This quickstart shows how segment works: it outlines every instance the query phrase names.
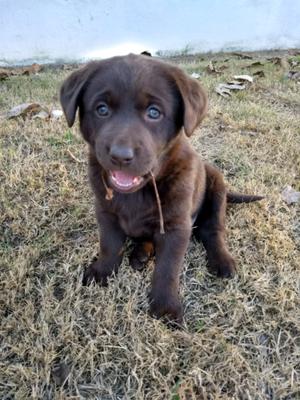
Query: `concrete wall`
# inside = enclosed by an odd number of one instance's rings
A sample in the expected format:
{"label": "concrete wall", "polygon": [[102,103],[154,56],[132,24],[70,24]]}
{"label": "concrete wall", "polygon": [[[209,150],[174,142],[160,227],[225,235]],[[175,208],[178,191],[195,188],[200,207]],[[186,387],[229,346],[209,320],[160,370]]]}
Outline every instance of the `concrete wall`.
{"label": "concrete wall", "polygon": [[300,47],[300,0],[149,0],[0,0],[0,25],[1,29],[0,46],[0,61],[10,63],[20,63],[36,61],[43,62],[59,60],[83,60],[145,50],[169,50],[210,51],[238,49],[253,50],[277,48]]}

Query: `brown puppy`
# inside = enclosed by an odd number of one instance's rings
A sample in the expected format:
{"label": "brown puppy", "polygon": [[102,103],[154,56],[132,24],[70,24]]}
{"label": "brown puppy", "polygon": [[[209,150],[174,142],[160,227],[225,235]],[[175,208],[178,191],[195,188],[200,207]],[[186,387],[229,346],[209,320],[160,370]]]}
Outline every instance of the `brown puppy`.
{"label": "brown puppy", "polygon": [[61,101],[69,127],[73,125],[77,108],[79,108],[80,126],[84,139],[89,143],[89,171],[91,184],[96,198],[96,214],[100,229],[101,243],[100,256],[84,273],[83,283],[87,284],[93,280],[106,286],[109,275],[118,270],[122,257],[123,248],[127,235],[136,241],[136,246],[131,256],[131,265],[139,270],[155,250],[156,262],[150,295],[151,313],[157,317],[165,317],[179,323],[182,319],[182,307],[179,297],[179,275],[192,230],[196,237],[202,241],[207,251],[210,266],[219,276],[230,277],[235,273],[235,262],[226,247],[224,225],[226,202],[247,202],[257,200],[262,197],[237,195],[227,193],[221,173],[213,167],[203,163],[187,139],[199,124],[205,115],[207,107],[207,97],[200,85],[176,67],[145,56],[128,55],[91,63],[71,75],[64,83],[61,89]]}

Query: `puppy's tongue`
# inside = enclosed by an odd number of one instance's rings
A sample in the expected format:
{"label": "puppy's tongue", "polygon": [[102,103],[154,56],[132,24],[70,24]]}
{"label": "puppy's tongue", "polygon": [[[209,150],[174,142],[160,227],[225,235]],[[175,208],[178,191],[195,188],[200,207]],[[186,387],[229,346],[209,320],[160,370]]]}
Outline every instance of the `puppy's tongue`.
{"label": "puppy's tongue", "polygon": [[132,175],[123,171],[112,171],[111,174],[113,182],[118,186],[122,188],[128,188],[128,189],[137,185],[141,182],[142,177]]}

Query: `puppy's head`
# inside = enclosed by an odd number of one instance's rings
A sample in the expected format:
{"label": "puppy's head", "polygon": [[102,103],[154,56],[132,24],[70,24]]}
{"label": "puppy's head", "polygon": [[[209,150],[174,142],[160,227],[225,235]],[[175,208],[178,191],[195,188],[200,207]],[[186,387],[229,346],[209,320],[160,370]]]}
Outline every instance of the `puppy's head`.
{"label": "puppy's head", "polygon": [[129,55],[124,57],[116,57],[98,62],[92,62],[85,67],[73,73],[63,84],[61,91],[61,103],[69,126],[73,126],[77,108],[79,108],[80,124],[81,131],[85,139],[91,146],[100,164],[107,173],[110,185],[119,192],[132,192],[137,190],[145,184],[149,178],[149,172],[158,169],[161,156],[167,148],[169,143],[178,135],[182,128],[189,137],[205,115],[207,104],[207,98],[197,81],[191,78],[178,68],[144,56]]}

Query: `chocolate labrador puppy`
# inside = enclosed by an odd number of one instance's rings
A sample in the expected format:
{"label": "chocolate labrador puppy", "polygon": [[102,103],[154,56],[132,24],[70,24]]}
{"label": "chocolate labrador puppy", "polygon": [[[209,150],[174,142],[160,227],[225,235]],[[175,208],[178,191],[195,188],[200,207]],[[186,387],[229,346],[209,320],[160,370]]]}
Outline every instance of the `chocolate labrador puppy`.
{"label": "chocolate labrador puppy", "polygon": [[209,265],[220,277],[231,277],[236,269],[234,260],[226,247],[224,221],[227,202],[248,202],[258,200],[263,197],[228,193],[221,174],[216,168],[203,162],[187,140],[206,114],[207,106],[207,96],[197,81],[191,78],[178,68],[155,59],[131,54],[123,57],[116,57],[97,62],[92,62],[72,74],[63,84],[61,91],[61,103],[69,126],[73,126],[78,107],[82,135],[89,145],[89,176],[96,200],[96,216],[100,228],[101,246],[99,259],[92,263],[84,273],[83,283],[87,284],[94,280],[105,286],[112,273],[116,273],[121,262],[126,237],[131,237],[136,244],[131,257],[131,265],[136,269],[140,269],[155,252],[156,260],[150,295],[150,307],[152,315],[181,323],[183,314],[179,293],[179,275],[192,231],[196,238],[202,241],[207,251]]}

